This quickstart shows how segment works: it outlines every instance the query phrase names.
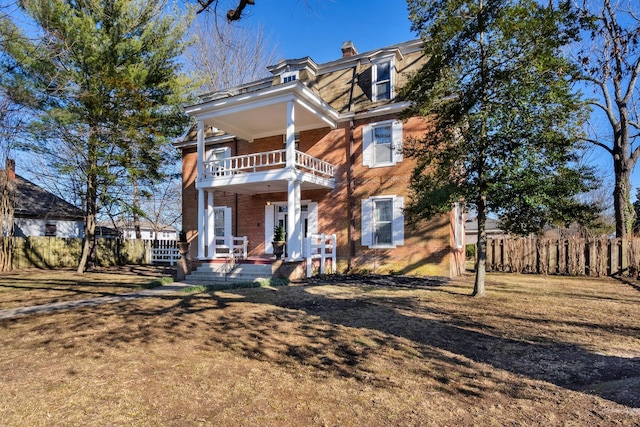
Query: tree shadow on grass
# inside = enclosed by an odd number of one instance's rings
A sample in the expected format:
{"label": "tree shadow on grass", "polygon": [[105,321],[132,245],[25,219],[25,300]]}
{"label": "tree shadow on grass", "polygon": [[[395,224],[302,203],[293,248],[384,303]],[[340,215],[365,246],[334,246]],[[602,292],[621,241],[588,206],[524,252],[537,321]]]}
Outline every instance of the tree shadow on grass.
{"label": "tree shadow on grass", "polygon": [[[456,316],[455,309],[447,311],[402,295],[383,295],[364,292],[356,296],[344,296],[318,292],[315,285],[283,287],[277,290],[257,289],[156,297],[156,303],[151,299],[79,309],[79,315],[70,317],[69,323],[50,321],[38,326],[43,337],[38,346],[52,343],[71,349],[77,341],[60,339],[69,332],[93,341],[95,350],[159,342],[186,343],[213,350],[221,346],[241,356],[293,368],[305,367],[314,369],[315,375],[351,378],[374,386],[395,387],[394,378],[383,376],[373,361],[393,362],[395,356],[402,367],[405,360],[418,358],[421,363],[408,366],[435,390],[478,397],[498,391],[512,397],[528,396],[531,382],[504,375],[501,370],[531,380],[537,380],[575,391],[583,391],[634,408],[640,408],[640,391],[616,392],[591,385],[640,376],[640,358],[623,358],[592,353],[578,346],[543,337],[508,338],[492,327],[467,317]],[[363,278],[361,282],[343,284],[363,287],[390,286],[379,281],[389,279]],[[442,282],[419,281],[422,289],[437,292],[450,290],[441,289]],[[93,327],[116,317],[120,324],[91,333]],[[409,288],[413,285],[402,278],[396,282],[396,289]],[[12,321],[1,321],[0,325],[9,325]]]}

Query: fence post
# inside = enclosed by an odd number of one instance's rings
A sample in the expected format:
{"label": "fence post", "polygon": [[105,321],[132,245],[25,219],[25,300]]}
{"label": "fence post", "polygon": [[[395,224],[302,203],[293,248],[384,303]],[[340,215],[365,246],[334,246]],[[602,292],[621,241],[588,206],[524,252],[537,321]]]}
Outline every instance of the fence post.
{"label": "fence post", "polygon": [[627,276],[629,275],[629,260],[628,256],[629,254],[629,250],[628,245],[629,241],[625,238],[626,239],[621,239],[620,244],[620,274]]}

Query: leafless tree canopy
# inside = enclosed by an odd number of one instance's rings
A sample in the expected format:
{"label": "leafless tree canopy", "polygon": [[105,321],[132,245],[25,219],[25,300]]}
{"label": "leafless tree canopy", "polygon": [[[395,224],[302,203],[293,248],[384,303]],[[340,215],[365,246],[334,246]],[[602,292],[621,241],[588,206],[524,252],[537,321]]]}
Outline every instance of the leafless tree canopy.
{"label": "leafless tree canopy", "polygon": [[583,0],[578,2],[583,14],[593,18],[593,28],[574,53],[574,58],[581,69],[578,79],[585,83],[592,92],[586,94],[591,97],[589,102],[595,111],[587,130],[586,141],[605,150],[612,157],[615,177],[613,196],[614,201],[617,237],[624,238],[631,230],[634,214],[630,201],[631,187],[630,176],[640,156],[640,99],[637,80],[640,76],[640,8],[636,0]]}
{"label": "leafless tree canopy", "polygon": [[[240,20],[243,12],[248,5],[255,5],[254,0],[234,0],[234,7],[230,9],[226,12],[226,19],[230,22]],[[220,0],[197,0],[198,8],[196,12],[198,14],[203,13],[201,12],[210,11],[213,7],[213,11],[216,12],[218,7],[220,4]]]}
{"label": "leafless tree canopy", "polygon": [[197,37],[196,41],[187,54],[187,60],[188,66],[201,83],[201,92],[208,93],[235,86],[264,77],[268,74],[267,66],[276,62],[276,50],[270,42],[261,27],[241,27],[226,23],[213,23],[201,21],[195,24],[194,31]]}

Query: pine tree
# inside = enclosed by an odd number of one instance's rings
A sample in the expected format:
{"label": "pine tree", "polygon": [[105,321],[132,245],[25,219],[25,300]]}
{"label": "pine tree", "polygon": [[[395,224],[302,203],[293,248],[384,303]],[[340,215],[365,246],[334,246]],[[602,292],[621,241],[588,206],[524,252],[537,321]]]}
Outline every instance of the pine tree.
{"label": "pine tree", "polygon": [[0,82],[15,101],[31,107],[38,117],[33,124],[34,134],[41,143],[37,149],[50,156],[52,164],[61,175],[74,183],[81,193],[85,215],[83,252],[77,271],[84,272],[93,245],[96,219],[101,203],[110,197],[110,187],[125,180],[130,183],[137,177],[156,178],[158,167],[161,162],[158,146],[181,134],[188,121],[181,106],[189,83],[180,75],[178,59],[185,47],[184,34],[192,16],[182,15],[162,0],[105,0],[101,1],[45,0],[21,1],[22,11],[38,28],[36,39],[23,32],[8,16],[0,19],[0,46],[3,52]]}
{"label": "pine tree", "polygon": [[532,0],[409,0],[409,8],[413,27],[424,39],[429,61],[404,89],[402,95],[414,104],[407,112],[408,116],[419,114],[430,118],[433,127],[422,139],[409,142],[407,154],[418,161],[410,182],[414,197],[406,210],[413,222],[451,209],[453,203],[462,201],[476,211],[478,219],[478,245],[474,296],[485,295],[486,238],[485,227],[487,212],[496,212],[502,219],[502,226],[513,233],[524,234],[540,230],[546,223],[588,216],[589,210],[575,201],[574,195],[586,189],[590,171],[572,168],[580,121],[583,117],[579,96],[571,91],[566,71],[571,67],[559,50],[578,35],[567,4],[545,7]]}

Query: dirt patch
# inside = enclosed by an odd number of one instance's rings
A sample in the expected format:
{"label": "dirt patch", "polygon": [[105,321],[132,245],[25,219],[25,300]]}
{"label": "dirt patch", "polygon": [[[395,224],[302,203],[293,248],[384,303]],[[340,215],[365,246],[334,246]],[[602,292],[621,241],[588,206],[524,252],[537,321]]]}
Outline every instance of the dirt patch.
{"label": "dirt patch", "polygon": [[455,280],[373,276],[316,278],[308,283],[272,289],[242,289],[193,294],[179,294],[1,321],[0,350],[0,417],[5,425],[208,425],[325,426],[396,425],[444,426],[563,425],[640,426],[640,292],[628,285],[608,279],[489,275],[486,299],[471,299],[472,277]]}

